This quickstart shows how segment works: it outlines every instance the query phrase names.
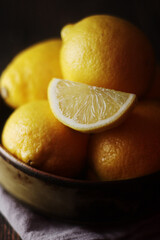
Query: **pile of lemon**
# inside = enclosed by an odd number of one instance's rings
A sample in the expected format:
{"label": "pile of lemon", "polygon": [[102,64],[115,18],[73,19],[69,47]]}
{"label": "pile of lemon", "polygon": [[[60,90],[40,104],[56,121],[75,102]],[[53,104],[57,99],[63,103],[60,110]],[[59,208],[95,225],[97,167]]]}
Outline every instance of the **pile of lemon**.
{"label": "pile of lemon", "polygon": [[160,68],[156,62],[153,49],[146,36],[132,24],[122,19],[107,15],[95,15],[83,19],[75,24],[70,24],[64,27],[61,32],[61,39],[51,39],[34,45],[17,55],[1,74],[0,87],[1,96],[8,105],[15,109],[6,122],[2,133],[1,142],[8,151],[20,160],[36,168],[61,176],[77,178],[86,171],[86,179],[109,180],[129,179],[145,175],[160,170]]}

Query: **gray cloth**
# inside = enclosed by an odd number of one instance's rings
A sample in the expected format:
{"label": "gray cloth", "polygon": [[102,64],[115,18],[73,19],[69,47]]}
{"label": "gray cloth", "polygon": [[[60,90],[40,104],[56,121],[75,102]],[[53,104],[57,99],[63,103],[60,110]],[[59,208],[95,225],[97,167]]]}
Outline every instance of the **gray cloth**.
{"label": "gray cloth", "polygon": [[113,225],[105,224],[101,225],[99,224],[91,225],[68,223],[61,221],[51,220],[44,217],[35,213],[29,208],[25,206],[11,196],[0,186],[0,211],[23,240],[144,240],[160,240],[160,213],[153,216],[143,220],[125,224],[121,223]]}

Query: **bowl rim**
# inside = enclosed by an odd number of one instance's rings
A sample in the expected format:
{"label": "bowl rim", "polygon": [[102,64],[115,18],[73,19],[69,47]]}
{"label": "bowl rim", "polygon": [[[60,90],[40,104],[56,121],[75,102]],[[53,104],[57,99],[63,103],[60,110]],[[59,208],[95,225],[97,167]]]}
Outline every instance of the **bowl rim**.
{"label": "bowl rim", "polygon": [[41,170],[32,167],[21,161],[10,153],[0,144],[0,157],[9,164],[10,164],[17,169],[32,177],[37,178],[44,181],[52,183],[57,183],[55,184],[71,187],[79,187],[86,188],[90,187],[90,188],[111,186],[121,184],[126,184],[130,183],[133,184],[148,181],[148,179],[151,179],[155,177],[160,176],[160,171],[158,171],[154,173],[143,176],[142,176],[135,178],[118,180],[108,181],[97,181],[82,179],[69,178],[55,175],[51,173],[45,172]]}

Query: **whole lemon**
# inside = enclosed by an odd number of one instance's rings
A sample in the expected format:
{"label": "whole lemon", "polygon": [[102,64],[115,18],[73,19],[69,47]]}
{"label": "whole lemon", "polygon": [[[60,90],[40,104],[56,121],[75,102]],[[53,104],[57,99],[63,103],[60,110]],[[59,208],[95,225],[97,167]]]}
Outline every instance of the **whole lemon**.
{"label": "whole lemon", "polygon": [[11,62],[2,73],[0,82],[1,94],[7,104],[14,108],[15,108],[27,102],[37,99],[47,99],[47,89],[49,81],[54,77],[61,77],[61,71],[59,59],[60,48],[62,43],[60,39],[51,39],[36,44],[26,49],[18,54]]}
{"label": "whole lemon", "polygon": [[95,15],[83,19],[75,24],[69,24],[62,29],[61,34],[63,42],[61,52],[61,64],[63,76],[66,79],[79,82],[88,83],[86,84],[102,87],[134,93],[140,96],[144,94],[148,88],[155,70],[155,59],[152,47],[145,35],[136,27],[130,23],[117,17],[106,15]]}
{"label": "whole lemon", "polygon": [[143,101],[145,102],[138,103],[134,110],[126,121],[118,127],[98,134],[92,135],[91,140],[89,146],[89,154],[90,164],[92,168],[101,180],[114,180],[134,178],[142,176],[153,173],[160,170],[160,103],[153,102],[147,101]]}
{"label": "whole lemon", "polygon": [[57,175],[69,177],[76,177],[80,173],[84,166],[87,148],[88,139],[88,135],[77,132],[65,126],[57,120],[54,116],[51,111],[47,100],[37,100],[23,105],[15,110],[10,116],[5,125],[2,134],[2,143],[5,148],[12,154],[20,160],[32,166],[47,172],[53,173]]}

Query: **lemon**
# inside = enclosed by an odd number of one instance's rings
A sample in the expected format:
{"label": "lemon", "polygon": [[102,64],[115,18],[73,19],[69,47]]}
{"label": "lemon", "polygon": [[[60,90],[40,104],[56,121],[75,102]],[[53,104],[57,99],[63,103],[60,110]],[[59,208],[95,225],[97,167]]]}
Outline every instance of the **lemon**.
{"label": "lemon", "polygon": [[61,77],[61,70],[59,60],[59,54],[61,46],[61,39],[51,39],[36,44],[26,49],[18,54],[11,62],[2,73],[0,82],[0,86],[1,96],[3,97],[7,104],[14,108],[15,108],[27,102],[38,99],[47,99],[47,89],[49,81],[54,77]]}
{"label": "lemon", "polygon": [[100,180],[105,180],[110,181],[115,180],[136,178],[142,176],[156,172],[160,170],[160,103],[151,101],[140,101],[135,107],[127,119],[119,126],[113,129],[108,130],[101,133],[93,134],[91,136],[88,148],[88,157],[92,171],[98,176]]}
{"label": "lemon", "polygon": [[60,176],[71,177],[76,177],[83,169],[85,163],[86,151],[87,151],[88,135],[77,132],[67,127],[58,121],[54,116],[51,111],[47,100],[36,100],[23,105],[15,110],[10,116],[6,122],[2,134],[2,143],[5,148],[12,154],[16,157],[23,162],[41,170],[55,174]]}
{"label": "lemon", "polygon": [[57,79],[53,79],[50,83],[48,89],[48,97],[51,109],[54,115],[64,124],[76,130],[84,132],[92,132],[101,131],[115,126],[123,120],[127,115],[134,104],[136,99],[136,95],[108,89],[92,86],[86,84],[74,82],[67,80]]}
{"label": "lemon", "polygon": [[63,78],[76,82],[80,82],[95,86],[108,88],[126,92],[134,93],[139,96],[144,95],[147,91],[154,76],[155,68],[155,59],[152,47],[145,35],[134,25],[124,20],[117,17],[106,15],[94,15],[85,18],[74,24],[70,24],[63,27],[61,31],[61,35],[63,43],[61,50],[61,63]]}

